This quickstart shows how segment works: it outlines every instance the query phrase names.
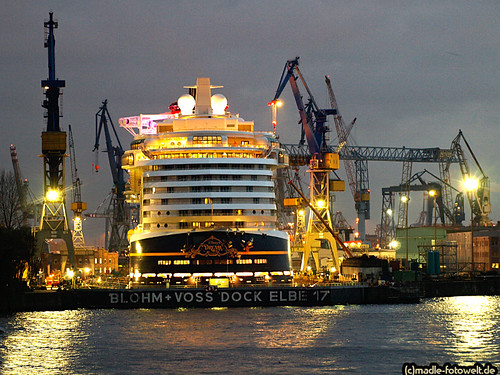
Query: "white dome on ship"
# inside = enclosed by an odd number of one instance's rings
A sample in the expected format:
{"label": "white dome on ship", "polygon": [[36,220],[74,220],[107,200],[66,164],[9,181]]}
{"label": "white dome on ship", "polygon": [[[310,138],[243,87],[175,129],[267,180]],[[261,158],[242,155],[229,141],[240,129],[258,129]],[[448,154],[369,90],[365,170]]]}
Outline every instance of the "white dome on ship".
{"label": "white dome on ship", "polygon": [[225,96],[221,94],[216,94],[212,95],[211,100],[212,113],[216,115],[223,115],[227,106],[228,101],[227,100]]}
{"label": "white dome on ship", "polygon": [[191,115],[195,106],[195,101],[194,97],[188,94],[186,94],[179,97],[178,101],[178,105],[181,110],[181,114],[184,115]]}

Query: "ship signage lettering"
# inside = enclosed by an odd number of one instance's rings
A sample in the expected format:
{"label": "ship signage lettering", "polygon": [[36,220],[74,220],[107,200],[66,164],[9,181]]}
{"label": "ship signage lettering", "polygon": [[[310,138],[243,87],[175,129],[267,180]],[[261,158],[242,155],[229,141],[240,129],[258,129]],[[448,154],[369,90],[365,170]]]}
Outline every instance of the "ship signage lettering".
{"label": "ship signage lettering", "polygon": [[118,307],[128,308],[141,306],[148,307],[178,307],[182,306],[191,307],[230,306],[252,306],[281,305],[289,303],[309,304],[310,303],[328,303],[331,295],[331,290],[326,289],[286,288],[265,288],[253,290],[243,289],[230,289],[224,290],[172,290],[168,289],[164,290],[153,290],[149,291],[145,290],[137,291],[126,290],[109,292],[107,302],[103,304],[112,307]]}
{"label": "ship signage lettering", "polygon": [[182,251],[187,258],[195,258],[197,255],[207,257],[218,257],[226,255],[233,258],[238,256],[237,249],[234,248],[231,241],[226,242],[219,239],[212,235],[197,246],[195,245],[189,246],[185,245]]}

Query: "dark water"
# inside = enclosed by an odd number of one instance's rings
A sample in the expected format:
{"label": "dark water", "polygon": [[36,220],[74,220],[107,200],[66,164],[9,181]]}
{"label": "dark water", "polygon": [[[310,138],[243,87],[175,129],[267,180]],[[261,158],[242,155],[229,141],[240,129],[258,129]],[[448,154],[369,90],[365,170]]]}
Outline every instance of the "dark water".
{"label": "dark water", "polygon": [[303,374],[307,373],[366,374],[400,374],[403,362],[414,362],[422,366],[431,362],[467,364],[490,362],[500,368],[500,297],[475,296],[433,299],[414,305],[389,305],[343,306],[309,308],[291,307],[260,308],[151,310],[89,310],[21,313],[0,319],[0,325],[6,332],[0,334],[0,374],[215,374],[224,373],[247,374]]}

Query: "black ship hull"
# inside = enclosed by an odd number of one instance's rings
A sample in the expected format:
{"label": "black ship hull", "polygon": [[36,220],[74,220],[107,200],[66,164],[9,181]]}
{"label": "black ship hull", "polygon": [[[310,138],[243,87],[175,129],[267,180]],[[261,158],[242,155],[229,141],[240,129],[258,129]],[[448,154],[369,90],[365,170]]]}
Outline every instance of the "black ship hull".
{"label": "black ship hull", "polygon": [[288,249],[288,241],[283,232],[254,232],[219,230],[209,230],[167,234],[141,238],[137,240],[131,238],[130,265],[131,278],[136,285],[151,285],[168,283],[209,285],[212,280],[219,278],[226,278],[231,283],[264,283],[268,282],[287,283],[292,282],[290,255]]}

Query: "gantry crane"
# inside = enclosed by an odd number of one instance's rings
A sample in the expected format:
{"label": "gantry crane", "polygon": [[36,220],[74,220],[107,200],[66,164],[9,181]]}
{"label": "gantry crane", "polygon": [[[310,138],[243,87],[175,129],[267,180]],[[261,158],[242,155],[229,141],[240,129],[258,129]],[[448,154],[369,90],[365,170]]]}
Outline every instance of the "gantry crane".
{"label": "gantry crane", "polygon": [[[319,249],[323,240],[328,242],[336,271],[341,270],[337,248],[337,236],[333,236],[332,223],[330,211],[330,194],[331,186],[339,186],[331,184],[330,173],[339,168],[339,154],[329,150],[327,143],[327,134],[329,130],[326,124],[327,116],[337,114],[337,109],[320,109],[300,71],[298,57],[292,60],[288,60],[284,67],[275,95],[271,103],[276,103],[287,84],[291,87],[299,113],[302,133],[300,147],[307,141],[307,152],[309,157],[310,189],[310,203],[312,208],[310,213],[302,250],[301,271],[306,271],[311,252],[317,269],[319,269]],[[308,94],[308,102],[304,104],[298,85],[299,78]],[[275,126],[275,117],[273,112],[273,126]]]}
{"label": "gantry crane", "polygon": [[[349,186],[354,199],[356,212],[358,217],[358,226],[359,238],[362,242],[366,240],[366,231],[365,220],[370,219],[370,195],[367,160],[354,160],[354,158],[346,158],[344,164]],[[325,79],[330,99],[331,107],[338,111],[334,116],[334,120],[338,138],[338,143],[339,151],[344,149],[344,153],[353,154],[353,148],[349,141],[349,134],[356,121],[356,117],[347,127],[345,124],[339,109],[338,104],[333,91],[329,77],[325,75]]]}
{"label": "gantry crane", "polygon": [[[458,157],[452,149],[442,149],[437,147],[429,148],[388,147],[374,146],[351,146],[348,152],[345,147],[330,145],[328,149],[332,151],[339,150],[339,156],[340,160],[371,161],[396,162],[411,163],[415,162],[422,163],[439,163],[440,169],[443,164],[450,163],[458,163]],[[310,154],[299,145],[289,144],[282,144],[282,147],[286,150],[289,155],[290,167],[297,167],[305,165],[311,160]],[[384,217],[387,212],[387,208],[382,213],[382,230],[385,224],[390,225],[391,218]],[[380,230],[380,237],[381,244],[385,242],[389,234]],[[457,202],[460,207],[460,195],[457,195]],[[454,216],[459,217],[459,213],[454,210]],[[444,206],[448,207],[452,206],[445,201]],[[383,207],[388,207],[389,203],[383,203]],[[443,183],[443,190],[446,185]],[[443,192],[443,200],[445,196]]]}
{"label": "gantry crane", "polygon": [[85,249],[85,243],[83,231],[83,225],[82,214],[87,208],[87,203],[82,201],[81,192],[81,181],[78,175],[78,171],[76,165],[76,156],[73,135],[71,125],[69,125],[69,146],[71,167],[72,183],[72,196],[71,209],[74,213],[73,222],[73,243],[75,250]]}
{"label": "gantry crane", "polygon": [[[108,156],[109,164],[113,180],[113,194],[108,209],[109,219],[107,216],[106,220],[111,219],[111,232],[109,236],[109,242],[105,244],[108,251],[119,252],[124,252],[128,246],[127,234],[130,227],[130,211],[125,199],[125,171],[122,167],[122,158],[124,151],[122,147],[107,107],[107,100],[104,100],[99,110],[96,114],[96,139],[93,151],[99,151],[99,143],[101,132],[104,132],[106,144],[106,152]],[[110,130],[110,126],[115,136],[118,146],[113,146]]]}
{"label": "gantry crane", "polygon": [[42,246],[46,239],[53,238],[63,239],[67,245],[69,259],[72,267],[76,268],[74,249],[66,209],[64,188],[65,184],[66,133],[60,129],[59,120],[62,116],[59,106],[59,98],[62,94],[61,88],[65,87],[65,81],[56,78],[55,69],[55,46],[54,29],[58,27],[58,23],[53,20],[53,15],[51,11],[49,21],[44,23],[46,33],[45,46],[48,50],[48,67],[49,77],[41,82],[46,97],[41,106],[46,109],[44,116],[47,120],[47,129],[42,134],[42,152],[44,176],[43,189],[43,203],[42,216],[39,229],[36,234],[38,254],[41,254]]}

